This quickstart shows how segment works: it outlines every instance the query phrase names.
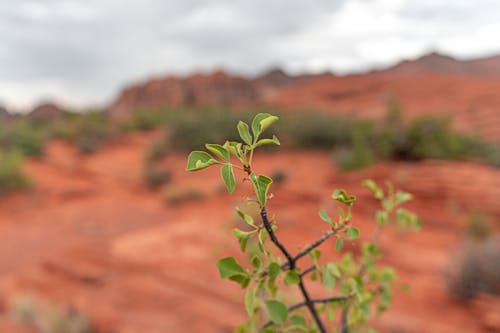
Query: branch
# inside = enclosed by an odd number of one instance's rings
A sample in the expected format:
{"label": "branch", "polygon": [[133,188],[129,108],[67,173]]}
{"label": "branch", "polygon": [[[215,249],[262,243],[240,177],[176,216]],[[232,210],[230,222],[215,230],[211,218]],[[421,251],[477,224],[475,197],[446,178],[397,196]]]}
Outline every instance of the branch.
{"label": "branch", "polygon": [[[268,233],[273,243],[278,247],[288,260],[288,267],[293,270],[295,267],[295,261],[294,259],[283,245],[278,239],[274,232],[268,219],[267,214],[265,207],[262,207],[261,212],[261,217],[265,228]],[[300,280],[299,284],[299,288],[304,298],[305,304],[308,308],[321,333],[327,333],[323,323],[314,305],[311,301],[311,299],[304,284],[303,280],[301,276],[299,276]]]}
{"label": "branch", "polygon": [[[328,303],[335,302],[339,302],[344,301],[349,299],[349,296],[334,296],[332,297],[315,299],[311,299],[310,302],[314,304]],[[305,302],[300,302],[293,305],[288,308],[288,312],[290,312],[300,308],[307,305],[307,303]],[[261,331],[268,327],[272,325],[274,323],[271,321],[267,322],[261,326],[260,331]]]}
{"label": "branch", "polygon": [[300,273],[300,276],[303,277],[309,273],[315,270],[316,268],[316,266],[314,265],[312,265],[310,266]]}
{"label": "branch", "polygon": [[287,269],[288,268],[293,269],[295,266],[296,261],[303,257],[313,250],[318,247],[324,242],[331,237],[337,234],[349,223],[349,220],[347,220],[335,228],[326,232],[316,241],[298,253],[292,258],[293,264],[293,268],[290,266],[288,262],[283,264],[282,264],[281,268],[283,269]]}
{"label": "branch", "polygon": [[276,235],[272,229],[270,221],[268,220],[267,213],[265,207],[262,207],[261,211],[261,215],[264,226],[270,237],[272,242],[276,245],[285,256],[287,259],[290,268],[293,269],[295,268],[295,263],[293,258],[281,242],[277,239]]}

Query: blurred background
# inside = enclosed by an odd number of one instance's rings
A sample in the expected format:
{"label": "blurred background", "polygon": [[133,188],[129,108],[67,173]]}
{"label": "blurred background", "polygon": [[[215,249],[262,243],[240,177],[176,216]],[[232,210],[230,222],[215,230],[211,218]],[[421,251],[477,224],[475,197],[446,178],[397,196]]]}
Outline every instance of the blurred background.
{"label": "blurred background", "polygon": [[[415,196],[409,207],[421,215],[423,228],[419,234],[385,232],[379,240],[384,262],[395,267],[400,281],[411,286],[409,293],[395,292],[393,307],[373,324],[380,332],[500,332],[500,203],[500,2],[495,0],[422,0],[200,1],[26,0],[0,2],[0,289],[0,332],[99,333],[231,332],[246,318],[241,288],[219,278],[215,263],[221,256],[238,254],[240,248],[229,232],[239,223],[234,208],[252,191],[243,174],[237,174],[238,190],[230,197],[225,191],[216,169],[188,175],[185,171],[187,154],[207,142],[218,143],[237,138],[236,123],[263,111],[281,116],[272,134],[278,135],[283,145],[256,154],[255,169],[274,178],[270,208],[277,218],[280,236],[295,247],[315,240],[325,229],[316,212],[332,204],[328,199],[333,188],[343,188],[359,197],[353,220],[365,236],[373,233],[376,204],[361,180],[389,181]],[[323,246],[336,259],[333,243]]]}

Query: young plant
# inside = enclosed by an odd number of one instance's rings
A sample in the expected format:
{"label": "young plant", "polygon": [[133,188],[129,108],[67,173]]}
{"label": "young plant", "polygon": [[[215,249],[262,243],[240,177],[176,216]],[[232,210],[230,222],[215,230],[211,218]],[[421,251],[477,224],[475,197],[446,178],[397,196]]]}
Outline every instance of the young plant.
{"label": "young plant", "polygon": [[[292,253],[278,237],[276,220],[268,217],[267,206],[272,179],[254,172],[253,158],[255,149],[265,145],[281,145],[277,137],[261,138],[262,133],[279,119],[275,115],[260,112],[253,120],[251,126],[241,121],[236,126],[242,141],[228,141],[223,144],[205,144],[207,151],[192,151],[188,158],[187,171],[196,171],[219,165],[222,179],[228,191],[232,193],[236,187],[235,169],[245,173],[251,182],[256,199],[260,208],[260,222],[242,210],[237,209],[237,213],[248,226],[248,230],[233,229],[232,233],[239,241],[241,251],[249,255],[250,261],[249,265],[242,265],[233,257],[224,258],[216,262],[221,278],[237,282],[245,291],[244,301],[248,320],[237,328],[238,333],[255,332],[327,332],[327,327],[337,327],[336,332],[375,332],[366,326],[374,311],[377,315],[386,310],[391,301],[392,289],[396,276],[392,267],[378,267],[377,261],[381,256],[377,243],[381,230],[394,218],[399,226],[418,229],[420,224],[418,217],[413,213],[398,206],[411,199],[410,193],[394,191],[392,185],[388,183],[386,192],[369,179],[364,184],[381,203],[382,209],[376,212],[377,227],[371,241],[361,243],[361,254],[357,256],[347,251],[338,262],[320,260],[322,252],[318,249],[327,239],[336,239],[335,251],[341,252],[346,238],[351,241],[359,238],[360,232],[352,220],[352,208],[357,198],[341,189],[335,190],[331,198],[339,203],[338,216],[334,219],[325,209],[319,210],[319,218],[327,223],[327,230],[323,235],[297,253]],[[325,297],[313,298],[307,289],[306,280],[322,284],[325,290]],[[296,286],[302,300],[291,305],[286,297],[291,286]],[[299,268],[299,260],[309,256],[311,265]],[[270,243],[279,250],[278,255],[270,249]]]}

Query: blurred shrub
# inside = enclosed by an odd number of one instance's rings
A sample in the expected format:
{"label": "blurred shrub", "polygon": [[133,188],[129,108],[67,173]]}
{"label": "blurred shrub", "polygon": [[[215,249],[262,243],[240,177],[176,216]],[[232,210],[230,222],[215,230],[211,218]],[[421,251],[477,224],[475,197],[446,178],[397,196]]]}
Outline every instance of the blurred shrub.
{"label": "blurred shrub", "polygon": [[164,199],[167,204],[174,205],[180,204],[186,202],[203,200],[207,196],[196,187],[185,187],[173,186],[167,188],[164,193]]}
{"label": "blurred shrub", "polygon": [[287,179],[287,172],[283,169],[277,169],[273,171],[272,171],[270,175],[270,178],[274,180],[272,181],[277,184],[283,184]]}
{"label": "blurred shrub", "polygon": [[170,149],[170,146],[169,141],[165,136],[154,141],[148,148],[145,154],[145,159],[147,163],[155,162],[160,160],[166,156]]}
{"label": "blurred shrub", "polygon": [[133,112],[131,116],[122,124],[123,128],[127,131],[148,131],[161,126],[165,125],[168,121],[171,113],[175,112],[175,110],[165,109],[140,109]]}
{"label": "blurred shrub", "polygon": [[207,109],[203,110],[178,110],[169,122],[172,130],[171,142],[172,148],[186,151],[191,150],[199,150],[204,148],[205,142],[216,143],[222,144],[227,140],[235,140],[239,138],[237,131],[234,130],[234,124],[238,122],[241,118],[251,118],[250,114],[241,117],[242,115],[234,112],[230,112],[220,109]]}
{"label": "blurred shrub", "polygon": [[161,186],[169,182],[172,178],[171,172],[163,167],[158,165],[146,163],[145,168],[143,172],[143,179],[145,183],[148,187],[152,189],[156,189]]}
{"label": "blurred shrub", "polygon": [[472,242],[474,243],[466,243],[463,248],[459,253],[456,265],[447,274],[447,284],[450,291],[454,296],[462,300],[467,300],[471,299],[481,292],[488,293],[496,295],[500,294],[500,239],[496,238],[492,238],[482,243]]}
{"label": "blurred shrub", "polygon": [[113,135],[115,128],[111,125],[106,117],[103,113],[88,113],[86,114],[82,114],[74,120],[72,132],[69,134],[73,143],[78,150],[83,153],[93,153],[100,149]]}
{"label": "blurred shrub", "polygon": [[305,112],[293,117],[285,118],[284,132],[283,134],[291,138],[293,146],[301,148],[310,148],[331,149],[338,146],[342,146],[351,145],[351,133],[355,125],[355,121],[346,117],[316,112]]}
{"label": "blurred shrub", "polygon": [[334,155],[336,164],[340,169],[345,170],[353,170],[363,168],[368,166],[372,164],[374,159],[374,155],[372,150],[370,146],[365,137],[365,133],[361,127],[355,128],[352,133],[352,144],[343,148],[344,149],[338,149],[334,151]]}
{"label": "blurred shrub", "polygon": [[41,302],[33,298],[25,296],[17,299],[11,307],[11,316],[16,320],[34,327],[38,331],[42,333],[93,333],[92,326],[88,318],[76,309],[71,307],[58,307]]}
{"label": "blurred shrub", "polygon": [[42,123],[35,122],[34,120],[24,119],[17,119],[4,123],[0,123],[0,147],[6,150],[16,150],[22,153],[23,155],[31,157],[38,157],[43,155],[45,142],[48,135],[46,126]]}
{"label": "blurred shrub", "polygon": [[0,152],[0,196],[16,191],[21,190],[28,189],[31,185],[31,181],[29,177],[22,171],[22,164],[23,158],[21,153],[15,150]]}
{"label": "blurred shrub", "polygon": [[483,213],[479,211],[474,211],[469,215],[465,230],[467,238],[469,238],[475,241],[483,241],[490,237],[493,231],[493,225],[490,218]]}

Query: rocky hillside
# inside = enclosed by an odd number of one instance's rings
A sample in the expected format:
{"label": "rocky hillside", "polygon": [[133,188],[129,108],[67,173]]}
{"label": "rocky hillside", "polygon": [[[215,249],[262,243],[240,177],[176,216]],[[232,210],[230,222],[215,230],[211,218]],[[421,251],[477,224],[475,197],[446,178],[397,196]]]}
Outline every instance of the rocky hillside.
{"label": "rocky hillside", "polygon": [[223,106],[236,107],[261,105],[274,106],[286,110],[315,109],[373,118],[382,117],[386,114],[388,100],[397,100],[402,107],[404,116],[408,118],[429,114],[451,118],[455,128],[477,134],[493,140],[500,140],[500,56],[473,60],[458,60],[435,52],[416,59],[405,61],[386,69],[358,75],[337,76],[329,73],[314,75],[291,76],[277,68],[252,79],[221,72],[180,77],[168,76],[129,86],[117,98],[108,108],[109,113],[116,117],[126,116],[135,110],[165,107],[200,106]]}

